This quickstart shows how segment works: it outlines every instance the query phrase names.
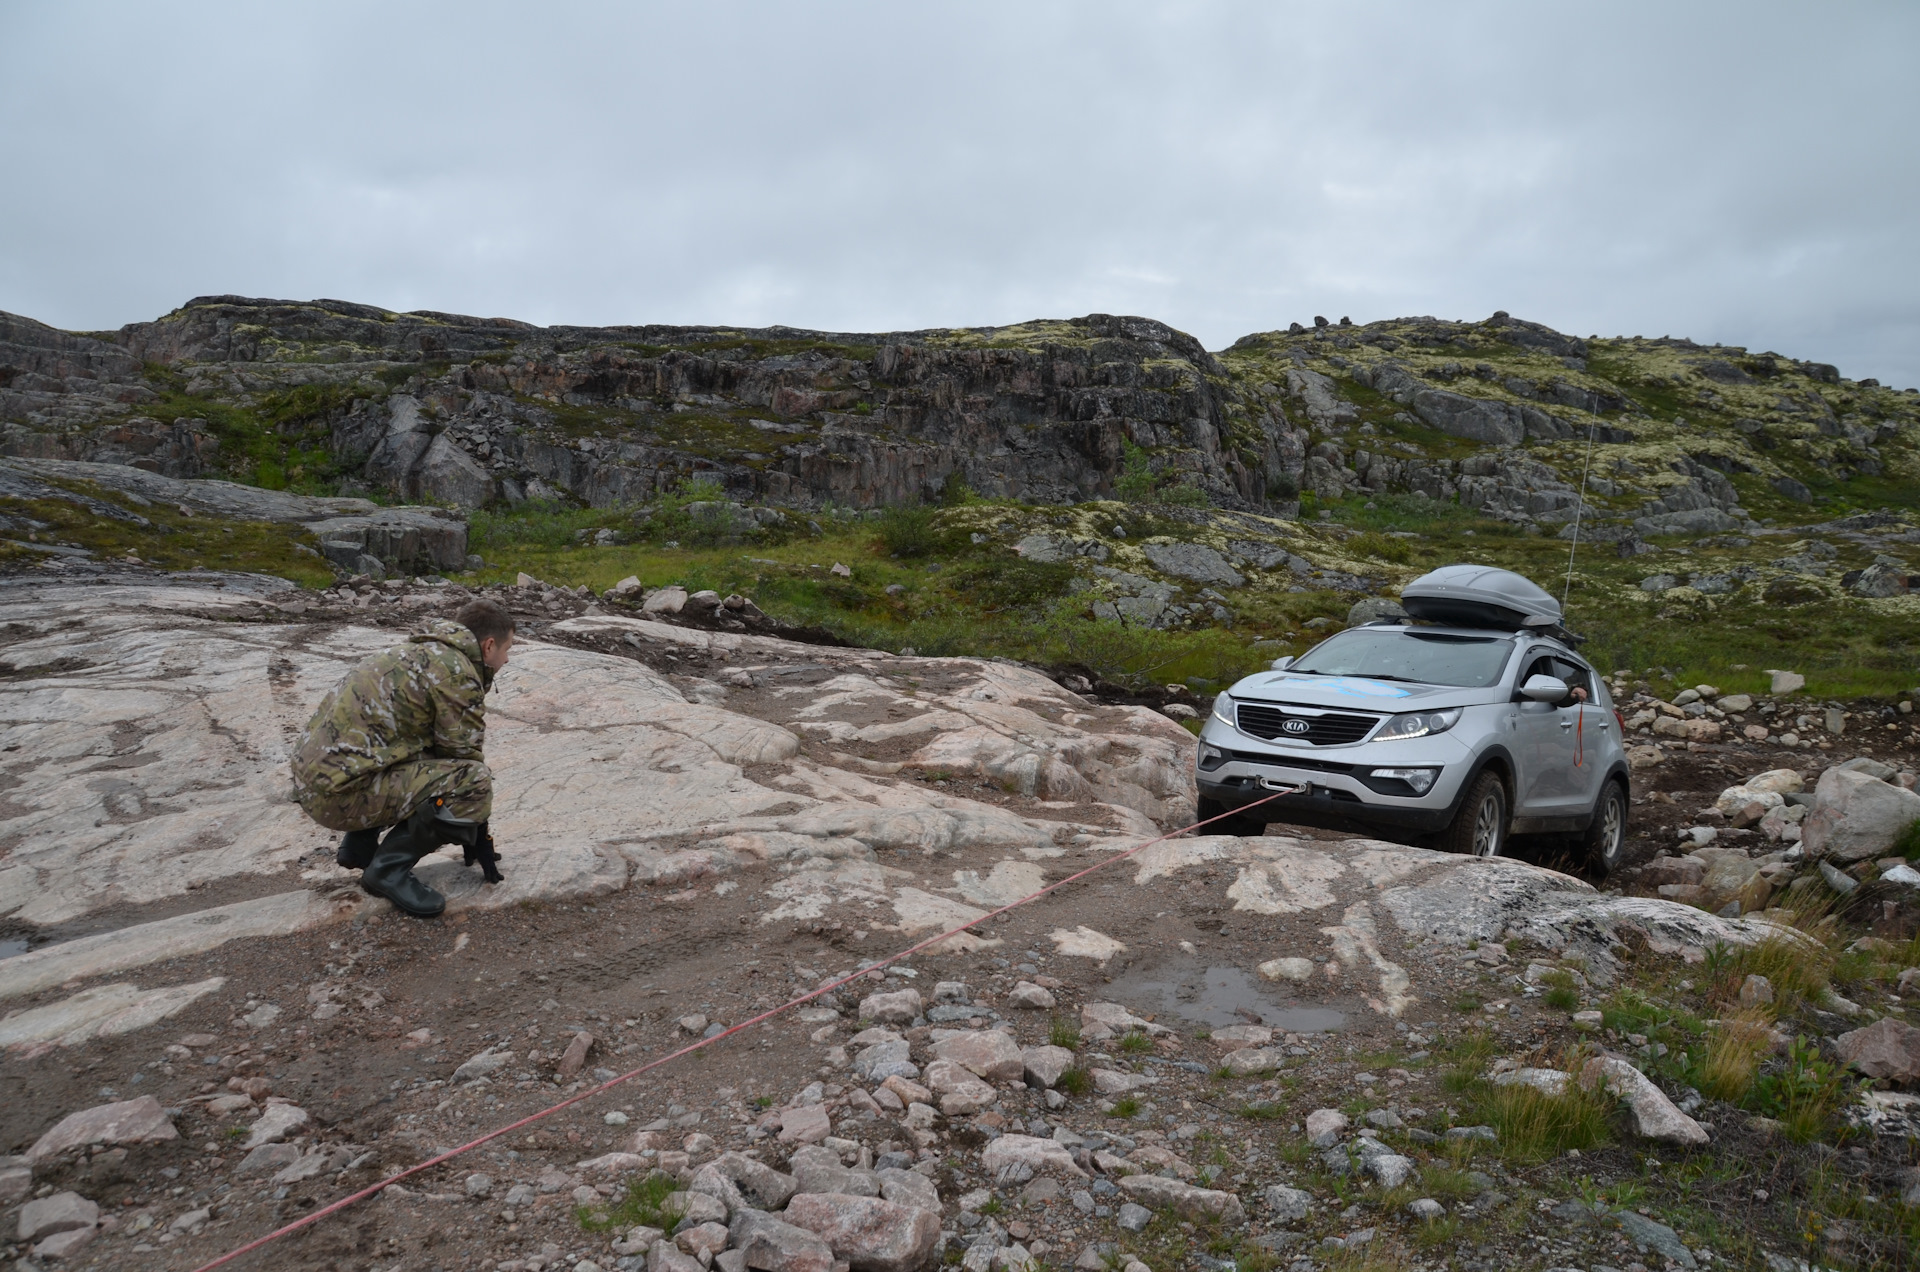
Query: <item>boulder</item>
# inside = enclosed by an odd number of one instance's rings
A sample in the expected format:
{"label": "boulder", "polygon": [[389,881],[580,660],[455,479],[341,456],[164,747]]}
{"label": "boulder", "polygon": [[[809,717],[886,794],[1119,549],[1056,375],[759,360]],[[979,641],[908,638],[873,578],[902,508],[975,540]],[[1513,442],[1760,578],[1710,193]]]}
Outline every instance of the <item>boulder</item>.
{"label": "boulder", "polygon": [[1856,771],[1836,768],[1823,772],[1815,789],[1813,807],[1802,823],[1802,844],[1808,855],[1844,864],[1886,854],[1902,831],[1920,818],[1920,794]]}
{"label": "boulder", "polygon": [[808,1105],[785,1110],[782,1115],[778,1139],[784,1143],[815,1144],[826,1138],[832,1131],[831,1119],[827,1110],[821,1105]]}
{"label": "boulder", "polygon": [[1232,1224],[1244,1223],[1244,1209],[1238,1197],[1230,1192],[1210,1190],[1160,1176],[1135,1174],[1117,1180],[1119,1188],[1131,1199],[1154,1210],[1170,1209],[1185,1219],[1197,1221],[1215,1220]]}
{"label": "boulder", "polygon": [[1843,1034],[1835,1040],[1836,1051],[1844,1062],[1867,1076],[1903,1085],[1920,1084],[1920,1029],[1889,1017],[1864,1028]]}
{"label": "boulder", "polygon": [[99,1106],[69,1115],[44,1134],[25,1154],[30,1163],[79,1148],[97,1144],[115,1145],[178,1140],[178,1133],[156,1097],[145,1097]]}
{"label": "boulder", "polygon": [[1308,1115],[1305,1124],[1309,1144],[1319,1149],[1335,1145],[1350,1123],[1345,1113],[1331,1109],[1318,1109]]}
{"label": "boulder", "polygon": [[729,1230],[721,1223],[711,1221],[677,1231],[674,1237],[674,1245],[683,1252],[696,1258],[704,1268],[710,1262],[712,1257],[726,1248],[729,1241]]}
{"label": "boulder", "polygon": [[1895,767],[1869,757],[1854,757],[1832,767],[1841,771],[1858,772],[1883,781],[1891,782],[1895,781],[1898,771]]}
{"label": "boulder", "polygon": [[1716,800],[1715,808],[1727,817],[1730,825],[1737,827],[1747,827],[1758,823],[1770,810],[1783,806],[1785,802],[1781,794],[1773,791],[1758,791],[1742,786],[1734,786],[1724,790]]}
{"label": "boulder", "polygon": [[678,614],[687,606],[688,594],[686,588],[676,585],[670,585],[656,590],[646,595],[641,606],[642,612],[648,614]]}
{"label": "boulder", "polygon": [[1008,995],[1008,1004],[1014,1007],[1032,1010],[1050,1010],[1056,1006],[1056,999],[1052,992],[1041,986],[1027,981],[1019,981]]}
{"label": "boulder", "polygon": [[1312,1195],[1302,1190],[1283,1185],[1275,1185],[1267,1189],[1263,1194],[1272,1222],[1283,1224],[1295,1222],[1304,1218],[1310,1213],[1313,1202]]}
{"label": "boulder", "polygon": [[1136,1090],[1153,1085],[1157,1082],[1156,1078],[1147,1074],[1137,1074],[1103,1068],[1092,1068],[1090,1073],[1097,1091],[1106,1095],[1124,1095]]}
{"label": "boulder", "polygon": [[1580,1078],[1582,1086],[1591,1089],[1601,1087],[1623,1100],[1629,1107],[1633,1129],[1640,1137],[1684,1145],[1708,1143],[1708,1136],[1696,1121],[1682,1112],[1638,1069],[1619,1057],[1602,1056],[1590,1059],[1583,1068]]}
{"label": "boulder", "polygon": [[1565,1095],[1570,1076],[1562,1070],[1538,1067],[1521,1067],[1494,1074],[1491,1081],[1498,1086],[1526,1085],[1547,1095],[1556,1097]]}
{"label": "boulder", "polygon": [[940,1059],[929,1064],[925,1075],[928,1084],[940,1098],[939,1103],[942,1113],[950,1117],[970,1115],[983,1109],[997,1100],[998,1096],[994,1088],[960,1064],[952,1060]]}
{"label": "boulder", "polygon": [[1089,1041],[1102,1041],[1128,1032],[1139,1031],[1154,1035],[1162,1035],[1172,1032],[1168,1028],[1138,1017],[1119,1004],[1100,1002],[1084,1003],[1081,1010],[1082,1036]]}
{"label": "boulder", "polygon": [[1074,1161],[1066,1146],[1055,1141],[1026,1135],[1006,1134],[993,1139],[981,1153],[981,1162],[984,1169],[997,1176],[1022,1165],[1034,1172],[1051,1171],[1084,1178],[1085,1174]]}
{"label": "boulder", "polygon": [[1019,1081],[1024,1073],[1024,1062],[1020,1048],[1011,1035],[996,1029],[987,1029],[951,1036],[933,1045],[932,1052],[937,1059],[954,1061],[987,1082],[1000,1083]]}
{"label": "boulder", "polygon": [[1645,886],[1658,888],[1663,885],[1699,885],[1705,876],[1707,864],[1702,858],[1691,855],[1654,858],[1642,870],[1639,881]]}
{"label": "boulder", "polygon": [[729,1152],[720,1155],[710,1164],[712,1168],[728,1176],[757,1209],[769,1211],[779,1210],[794,1193],[796,1185],[792,1177],[737,1152]]}
{"label": "boulder", "polygon": [[1225,1057],[1222,1065],[1231,1076],[1240,1077],[1271,1072],[1285,1066],[1285,1055],[1281,1050],[1274,1048],[1249,1047],[1234,1050]]}
{"label": "boulder", "polygon": [[831,1148],[810,1146],[794,1151],[790,1161],[796,1196],[807,1194],[839,1194],[868,1197],[881,1196],[880,1180],[872,1172],[850,1169],[843,1165],[839,1154]]}
{"label": "boulder", "polygon": [[294,1131],[308,1123],[309,1115],[306,1110],[289,1102],[270,1102],[262,1115],[251,1124],[249,1137],[240,1147],[249,1149],[283,1140]]}
{"label": "boulder", "polygon": [[[720,1202],[725,1209],[726,1214],[730,1214],[748,1204],[745,1196],[729,1176],[719,1170],[711,1163],[706,1163],[695,1170],[687,1183],[687,1191],[702,1194]],[[834,1154],[834,1163],[838,1165],[838,1155]],[[796,1151],[795,1158],[800,1156]]]}
{"label": "boulder", "polygon": [[1363,1163],[1363,1169],[1372,1176],[1385,1188],[1395,1188],[1406,1182],[1417,1170],[1416,1164],[1411,1158],[1397,1154],[1387,1153],[1368,1156]]}
{"label": "boulder", "polygon": [[904,1039],[891,1039],[863,1047],[855,1056],[853,1066],[856,1076],[869,1081],[883,1081],[895,1077],[914,1078],[919,1076],[919,1069],[910,1059],[911,1047]]}
{"label": "boulder", "polygon": [[1154,568],[1162,572],[1196,582],[1236,587],[1244,586],[1245,577],[1231,565],[1225,557],[1211,547],[1189,543],[1144,544],[1142,551]]}
{"label": "boulder", "polygon": [[812,1231],[763,1212],[748,1210],[735,1215],[729,1225],[730,1243],[743,1254],[746,1266],[764,1272],[833,1272],[836,1254],[824,1239]]}
{"label": "boulder", "polygon": [[1310,959],[1299,957],[1281,957],[1261,963],[1256,970],[1263,979],[1277,981],[1305,982],[1313,976],[1314,966]]}
{"label": "boulder", "polygon": [[65,1191],[27,1202],[21,1209],[18,1218],[18,1239],[23,1242],[33,1242],[54,1234],[79,1229],[92,1229],[99,1223],[99,1208],[96,1203],[74,1192]]}
{"label": "boulder", "polygon": [[1725,854],[1714,860],[1705,872],[1700,885],[1703,893],[1702,907],[1717,913],[1731,903],[1738,902],[1741,914],[1763,909],[1771,892],[1771,886],[1752,860]]}
{"label": "boulder", "polygon": [[828,1194],[804,1194],[794,1197],[784,1213],[787,1222],[819,1235],[837,1257],[846,1261],[855,1272],[912,1272],[928,1259],[940,1237],[940,1217],[936,1211],[896,1203],[881,1198]]}
{"label": "boulder", "polygon": [[1074,1066],[1075,1058],[1074,1053],[1066,1048],[1048,1045],[1025,1048],[1021,1053],[1026,1081],[1031,1086],[1050,1089],[1056,1085],[1062,1075]]}
{"label": "boulder", "polygon": [[1768,977],[1756,974],[1749,974],[1744,978],[1738,994],[1738,1001],[1744,1007],[1755,1007],[1773,1003],[1776,995]]}
{"label": "boulder", "polygon": [[873,994],[860,1001],[858,1012],[860,1020],[886,1024],[908,1024],[922,1013],[923,999],[917,990],[905,989],[897,991]]}
{"label": "boulder", "polygon": [[931,1179],[915,1171],[897,1168],[886,1168],[874,1172],[880,1182],[881,1196],[890,1202],[931,1211],[937,1215],[942,1208],[937,1188]]}

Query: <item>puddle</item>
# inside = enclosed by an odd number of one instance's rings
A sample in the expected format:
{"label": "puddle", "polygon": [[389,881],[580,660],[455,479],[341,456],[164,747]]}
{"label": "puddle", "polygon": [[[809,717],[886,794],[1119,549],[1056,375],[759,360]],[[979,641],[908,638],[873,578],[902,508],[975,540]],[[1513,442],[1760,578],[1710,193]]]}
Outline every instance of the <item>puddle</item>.
{"label": "puddle", "polygon": [[25,940],[0,940],[0,960],[26,953],[29,949],[29,943]]}
{"label": "puddle", "polygon": [[1178,975],[1173,968],[1162,968],[1158,976],[1141,975],[1116,978],[1107,995],[1138,1010],[1155,1010],[1175,1015],[1184,1020],[1217,1028],[1254,1022],[1279,1030],[1297,1033],[1316,1033],[1337,1030],[1345,1025],[1345,1013],[1334,1008],[1288,1005],[1246,970],[1229,966],[1213,966]]}

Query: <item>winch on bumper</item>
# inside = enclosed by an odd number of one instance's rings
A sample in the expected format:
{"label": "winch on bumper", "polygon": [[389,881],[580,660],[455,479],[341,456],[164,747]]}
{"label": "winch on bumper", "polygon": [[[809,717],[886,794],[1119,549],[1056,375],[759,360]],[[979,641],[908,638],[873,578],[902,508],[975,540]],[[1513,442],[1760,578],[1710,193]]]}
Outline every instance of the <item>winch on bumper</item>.
{"label": "winch on bumper", "polygon": [[1278,747],[1253,749],[1253,739],[1235,736],[1209,738],[1217,730],[1211,726],[1201,736],[1196,776],[1199,796],[1235,811],[1273,795],[1278,790],[1297,790],[1247,810],[1245,815],[1258,820],[1348,831],[1390,830],[1415,834],[1436,833],[1450,826],[1474,764],[1470,750],[1445,734],[1423,739],[1418,749],[1391,742],[1295,751]]}

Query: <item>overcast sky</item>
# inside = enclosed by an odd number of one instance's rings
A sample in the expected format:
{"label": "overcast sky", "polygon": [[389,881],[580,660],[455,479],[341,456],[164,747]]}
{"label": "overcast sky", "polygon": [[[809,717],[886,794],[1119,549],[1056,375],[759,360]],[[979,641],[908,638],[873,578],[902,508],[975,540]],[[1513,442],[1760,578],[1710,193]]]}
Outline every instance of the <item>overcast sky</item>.
{"label": "overcast sky", "polygon": [[84,330],[154,317],[201,293],[330,298],[551,322],[784,324],[850,331],[993,324],[1102,311],[1150,315],[1196,334],[1210,348],[1315,315],[1482,317],[1499,308],[1579,334],[1686,335],[1838,363],[1845,375],[1920,385],[1920,5],[1912,4],[1165,4],[932,3],[632,4],[107,4],[0,1],[0,308]]}

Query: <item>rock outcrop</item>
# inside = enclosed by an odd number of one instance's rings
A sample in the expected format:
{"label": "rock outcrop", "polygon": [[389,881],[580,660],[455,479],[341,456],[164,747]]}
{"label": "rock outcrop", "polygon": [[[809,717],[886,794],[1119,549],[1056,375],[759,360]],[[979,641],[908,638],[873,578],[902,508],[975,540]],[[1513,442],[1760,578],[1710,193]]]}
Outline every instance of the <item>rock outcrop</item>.
{"label": "rock outcrop", "polygon": [[137,516],[104,501],[87,497],[83,489],[89,485],[130,496],[132,500],[163,503],[202,515],[236,521],[262,521],[300,526],[313,535],[319,553],[343,573],[383,573],[427,574],[467,569],[467,524],[462,514],[440,507],[383,507],[367,499],[307,496],[218,480],[183,480],[129,465],[32,458],[0,458],[0,496],[75,502],[101,517]]}
{"label": "rock outcrop", "polygon": [[[462,507],[560,494],[598,506],[647,503],[697,477],[741,503],[872,508],[938,497],[955,485],[1038,504],[1172,492],[1237,509],[1289,510],[1298,494],[1415,493],[1527,524],[1596,523],[1588,533],[1611,542],[1753,531],[1731,477],[1751,473],[1788,498],[1810,503],[1815,482],[1911,471],[1920,429],[1920,400],[1867,381],[1844,381],[1826,367],[1681,340],[1581,340],[1499,313],[1479,323],[1419,318],[1249,335],[1218,354],[1153,319],[1098,315],[993,328],[876,333],[697,327],[549,327],[423,311],[403,314],[340,301],[289,302],[214,295],[114,333],[80,335],[0,314],[0,454],[130,464],[175,477],[235,470],[209,420],[326,446],[356,482],[400,496]],[[1904,595],[1912,572],[1894,558],[1858,582],[1864,596]]]}

